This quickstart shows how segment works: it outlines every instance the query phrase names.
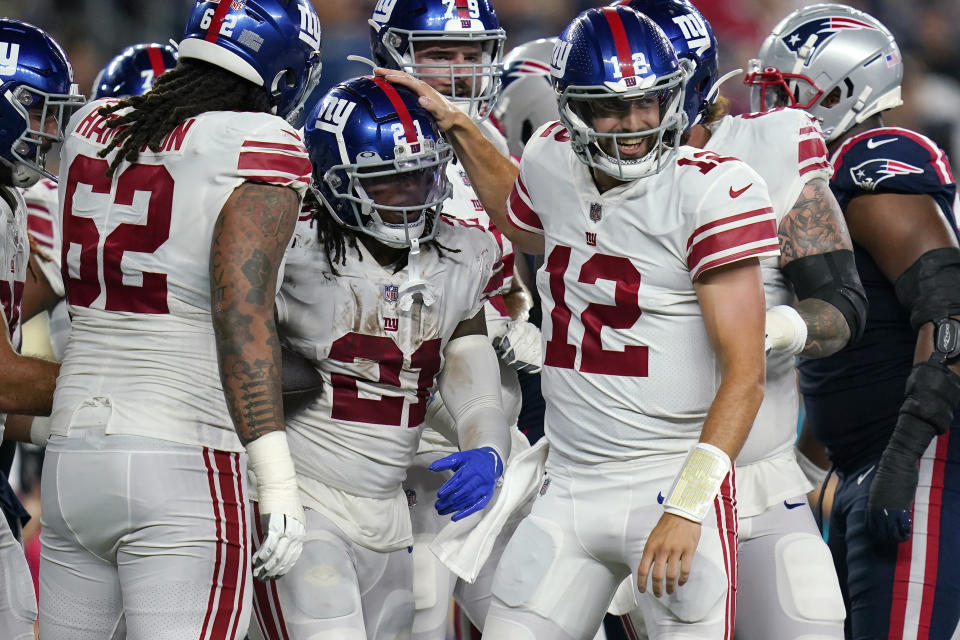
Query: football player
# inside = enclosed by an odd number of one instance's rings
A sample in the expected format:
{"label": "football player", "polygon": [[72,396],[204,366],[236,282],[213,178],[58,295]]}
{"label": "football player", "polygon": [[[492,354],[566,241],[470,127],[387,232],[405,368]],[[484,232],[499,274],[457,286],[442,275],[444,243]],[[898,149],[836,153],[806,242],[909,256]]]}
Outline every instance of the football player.
{"label": "football player", "polygon": [[[59,232],[54,222],[58,208],[56,182],[45,178],[22,192],[28,211],[28,231],[34,256],[35,273],[29,275],[37,284],[24,299],[24,320],[46,309],[50,315],[50,337],[54,358],[61,360],[70,328],[70,320],[63,297],[64,289],[60,266],[60,249]],[[129,46],[108,62],[98,74],[92,86],[91,100],[107,97],[124,98],[145,93],[151,89],[156,78],[166,71],[176,66],[177,52],[173,45],[148,43]]]}
{"label": "football player", "polygon": [[[490,0],[381,0],[375,7],[370,23],[371,52],[375,62],[382,68],[406,71],[447,97],[494,144],[500,157],[507,160],[509,152],[504,138],[488,119],[501,87],[502,49],[505,36]],[[438,531],[450,521],[434,511],[437,491],[446,478],[428,470],[432,462],[457,450],[440,432],[450,430],[451,416],[438,396],[430,406],[418,456],[407,478],[406,488],[414,493],[417,505],[412,509],[415,544],[417,609],[414,640],[444,640],[451,594],[455,595],[475,625],[483,622],[489,602],[489,590],[496,561],[473,583],[464,582],[444,567],[427,547]],[[460,220],[489,229],[502,248],[502,271],[490,284],[493,295],[485,306],[487,331],[501,357],[500,374],[504,404],[511,424],[516,424],[521,393],[516,371],[534,372],[539,370],[542,354],[538,329],[526,320],[530,298],[515,275],[515,253],[509,240],[503,237],[486,212],[487,203],[479,194],[481,183],[489,179],[484,169],[468,171],[456,157],[447,165],[447,176],[454,192],[444,211]],[[493,555],[498,556],[510,533],[505,531]],[[515,452],[525,445],[517,432]]]}
{"label": "football player", "polygon": [[[777,254],[775,219],[765,185],[758,175],[736,159],[676,147],[688,121],[681,102],[688,63],[679,61],[665,35],[652,21],[625,6],[584,11],[563,33],[555,46],[552,68],[562,121],[539,128],[526,147],[506,220],[491,212],[523,251],[546,254],[546,267],[537,275],[540,293],[549,315],[543,377],[549,450],[548,481],[504,552],[493,583],[494,599],[483,631],[499,638],[592,638],[619,582],[637,569],[641,603],[649,628],[719,638],[732,632],[736,563],[734,489],[730,463],[743,443],[762,397],[764,300],[758,258]],[[491,160],[471,129],[451,114],[447,129],[454,147],[472,162],[482,158],[499,178],[510,174],[507,165]],[[423,102],[443,113],[439,95]],[[498,179],[488,194],[503,187]]]}
{"label": "football player", "polygon": [[550,75],[550,65],[556,38],[541,38],[514,47],[504,59],[503,84],[499,99],[494,107],[492,118],[500,128],[506,138],[510,154],[517,159],[521,157],[524,146],[535,131],[543,124],[560,119]]}
{"label": "football player", "polygon": [[806,424],[825,447],[839,479],[830,520],[829,541],[848,613],[846,628],[847,638],[949,638],[958,635],[960,574],[952,568],[960,548],[955,526],[960,518],[960,437],[956,436],[960,384],[957,336],[960,313],[960,252],[956,230],[956,188],[945,153],[926,137],[907,129],[883,126],[883,113],[901,104],[902,59],[893,35],[875,17],[841,4],[820,4],[792,12],[773,29],[749,67],[753,109],[801,108],[818,120],[832,154],[833,176],[830,183],[845,216],[870,308],[861,340],[828,358],[800,360],[800,389],[805,399]]}
{"label": "football player", "polygon": [[[301,552],[304,518],[283,425],[279,371],[280,353],[273,312],[277,272],[310,179],[310,163],[299,132],[284,119],[295,117],[319,75],[320,21],[308,1],[250,0],[243,2],[198,2],[191,9],[175,69],[160,76],[150,92],[123,100],[107,98],[89,103],[71,118],[61,158],[60,214],[62,271],[73,324],[58,382],[42,484],[44,520],[40,574],[40,634],[52,640],[113,637],[164,639],[191,637],[232,639],[244,636],[250,616],[251,574],[267,580],[287,572]],[[259,502],[268,536],[250,558],[245,473],[248,464],[256,473]]]}
{"label": "football player", "polygon": [[[19,191],[50,175],[45,166],[46,154],[52,145],[61,141],[64,126],[71,110],[84,102],[74,83],[72,68],[62,48],[43,31],[30,24],[6,18],[0,20],[0,49],[3,53],[0,77],[0,169],[0,264],[4,265],[4,274],[0,282],[0,390],[0,441],[3,437],[6,412],[14,412],[33,415],[49,415],[59,364],[20,355],[22,303],[26,288],[30,245],[27,232],[27,207]],[[17,640],[32,640],[37,608],[30,573],[19,540],[19,521],[15,518],[0,518],[0,636]],[[16,501],[7,484],[2,498],[4,515],[18,511],[19,504],[7,504],[6,497]],[[6,485],[6,472],[0,472],[0,482]]]}
{"label": "football player", "polygon": [[490,500],[510,450],[510,435],[499,399],[499,361],[486,335],[483,306],[499,261],[499,247],[486,230],[453,222],[439,212],[453,191],[445,172],[453,152],[414,93],[375,77],[349,80],[329,91],[308,118],[305,140],[314,166],[314,192],[320,205],[315,218],[317,240],[300,246],[300,231],[287,255],[283,283],[277,299],[278,327],[283,343],[309,360],[321,374],[324,392],[286,422],[307,519],[307,539],[302,557],[292,571],[273,585],[256,585],[256,612],[266,640],[326,637],[389,639],[410,637],[414,614],[411,510],[402,483],[417,450],[431,389],[436,384],[454,418],[457,432],[446,435],[462,449],[433,463],[430,469],[456,472],[440,490],[439,509],[459,520],[482,508]]}
{"label": "football player", "polygon": [[630,6],[651,18],[666,32],[678,54],[697,65],[686,83],[685,109],[692,126],[683,139],[685,144],[742,160],[756,170],[768,185],[778,226],[781,257],[761,261],[767,306],[767,374],[764,399],[748,438],[736,460],[739,567],[736,627],[738,639],[765,640],[775,628],[777,638],[842,638],[844,611],[836,573],[805,496],[813,488],[799,466],[794,451],[799,407],[794,354],[815,358],[833,354],[862,334],[867,312],[864,290],[857,274],[851,242],[841,212],[828,184],[831,174],[826,147],[817,121],[806,113],[788,109],[724,117],[726,100],[717,98],[717,43],[710,25],[690,3],[679,0],[623,0],[615,4]]}

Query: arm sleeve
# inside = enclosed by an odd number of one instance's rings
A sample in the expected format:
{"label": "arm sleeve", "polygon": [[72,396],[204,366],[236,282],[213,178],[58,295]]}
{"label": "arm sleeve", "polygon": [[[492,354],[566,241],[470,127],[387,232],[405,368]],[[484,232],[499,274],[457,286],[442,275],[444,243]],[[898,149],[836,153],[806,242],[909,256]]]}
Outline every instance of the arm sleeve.
{"label": "arm sleeve", "polygon": [[280,118],[272,118],[268,122],[247,133],[240,146],[235,175],[243,180],[293,188],[302,200],[310,183],[312,170],[308,154],[302,140],[302,136]]}

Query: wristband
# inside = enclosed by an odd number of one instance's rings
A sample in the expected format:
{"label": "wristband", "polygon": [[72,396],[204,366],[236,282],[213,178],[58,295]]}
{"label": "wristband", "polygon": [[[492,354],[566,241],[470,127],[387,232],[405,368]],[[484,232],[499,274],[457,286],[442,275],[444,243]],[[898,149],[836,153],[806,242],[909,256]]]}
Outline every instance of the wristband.
{"label": "wristband", "polygon": [[691,449],[680,471],[676,477],[664,505],[665,511],[698,523],[702,522],[709,511],[722,483],[731,469],[731,461],[725,452],[715,446],[700,442]]}
{"label": "wristband", "polygon": [[786,305],[777,305],[767,310],[765,327],[767,350],[794,355],[802,351],[806,343],[808,332],[806,324],[803,319],[793,307]]}
{"label": "wristband", "polygon": [[249,467],[256,476],[259,509],[262,514],[282,513],[299,519],[303,517],[294,465],[290,452],[285,431],[272,431],[250,442],[246,446]]}

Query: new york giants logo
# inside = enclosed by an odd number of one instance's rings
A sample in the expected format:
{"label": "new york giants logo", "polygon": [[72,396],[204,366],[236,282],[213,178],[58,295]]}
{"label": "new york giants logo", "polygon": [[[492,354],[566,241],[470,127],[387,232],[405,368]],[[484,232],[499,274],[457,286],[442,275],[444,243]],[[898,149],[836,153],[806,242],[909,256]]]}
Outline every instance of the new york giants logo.
{"label": "new york giants logo", "polygon": [[383,317],[384,326],[384,330],[387,331],[394,332],[398,331],[399,327],[399,319],[395,318]]}
{"label": "new york giants logo", "polygon": [[815,51],[824,44],[838,32],[843,30],[874,29],[872,25],[852,18],[840,17],[830,17],[817,19],[803,24],[782,38],[785,45],[792,51],[799,54],[800,47],[806,46],[810,37],[816,35],[811,51],[804,56],[805,60]]}
{"label": "new york giants logo", "polygon": [[398,285],[393,284],[389,284],[384,286],[384,299],[385,301],[394,303],[398,301],[399,293],[399,289]]}
{"label": "new york giants logo", "polygon": [[602,205],[599,203],[590,203],[590,210],[589,214],[590,220],[596,223],[600,221],[602,217]]}
{"label": "new york giants logo", "polygon": [[592,232],[585,232],[586,236],[586,241],[587,245],[592,246],[597,246],[597,234]]}
{"label": "new york giants logo", "polygon": [[20,45],[16,43],[8,43],[0,42],[0,76],[10,76],[14,75],[17,69],[19,55]]}
{"label": "new york giants logo", "polygon": [[320,51],[321,28],[318,17],[312,7],[307,4],[305,0],[300,0],[298,7],[300,14],[300,30],[299,39],[304,42],[316,51]]}
{"label": "new york giants logo", "polygon": [[672,21],[679,26],[687,43],[688,49],[693,52],[698,56],[702,56],[711,46],[711,41],[705,22],[699,15],[691,14],[675,16]]}
{"label": "new york giants logo", "polygon": [[551,65],[551,74],[556,77],[562,77],[565,73],[567,63],[572,47],[571,43],[558,39],[553,50]]}
{"label": "new york giants logo", "polygon": [[378,0],[373,12],[372,20],[379,23],[384,23],[390,20],[392,13],[397,2],[397,0]]}
{"label": "new york giants logo", "polygon": [[874,191],[881,182],[893,177],[912,174],[924,174],[924,169],[900,161],[880,158],[866,161],[850,169],[851,177],[856,185],[866,190]]}

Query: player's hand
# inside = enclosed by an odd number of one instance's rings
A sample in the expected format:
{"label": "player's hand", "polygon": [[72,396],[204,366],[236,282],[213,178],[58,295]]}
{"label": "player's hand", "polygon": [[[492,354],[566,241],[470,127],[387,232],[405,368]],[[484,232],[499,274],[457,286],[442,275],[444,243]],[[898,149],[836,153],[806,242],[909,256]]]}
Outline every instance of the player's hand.
{"label": "player's hand", "polygon": [[256,552],[252,555],[254,577],[263,580],[277,578],[287,573],[294,565],[301,554],[305,535],[304,523],[292,516],[282,513],[260,514],[261,525],[267,533],[266,537]]}
{"label": "player's hand", "polygon": [[530,322],[515,320],[508,323],[505,334],[493,338],[492,345],[503,363],[520,372],[531,374],[541,372],[543,358],[541,334],[538,328]]}
{"label": "player's hand", "polygon": [[808,330],[805,321],[794,308],[788,305],[778,305],[766,310],[765,331],[765,353],[777,352],[795,355],[801,352],[806,344]]}
{"label": "player's hand", "polygon": [[919,478],[919,467],[916,461],[911,461],[896,455],[889,455],[886,450],[873,475],[866,511],[866,526],[868,533],[875,543],[881,546],[895,545],[909,539],[912,531],[912,506]]}
{"label": "player's hand", "polygon": [[641,593],[645,593],[649,575],[653,594],[658,598],[665,592],[672,595],[678,586],[684,585],[689,577],[693,558],[697,548],[701,532],[701,524],[670,513],[664,513],[650,534],[644,547],[638,571],[638,588]]}
{"label": "player's hand", "polygon": [[374,73],[392,83],[407,87],[419,96],[419,102],[433,117],[437,125],[442,131],[446,131],[455,126],[464,113],[444,96],[426,83],[403,71],[376,67]]}
{"label": "player's hand", "polygon": [[456,522],[485,507],[493,497],[498,479],[503,474],[503,463],[498,453],[492,447],[484,447],[454,453],[434,462],[429,468],[437,472],[452,469],[456,473],[438,490],[438,499],[435,506],[440,515],[454,514],[451,519]]}

